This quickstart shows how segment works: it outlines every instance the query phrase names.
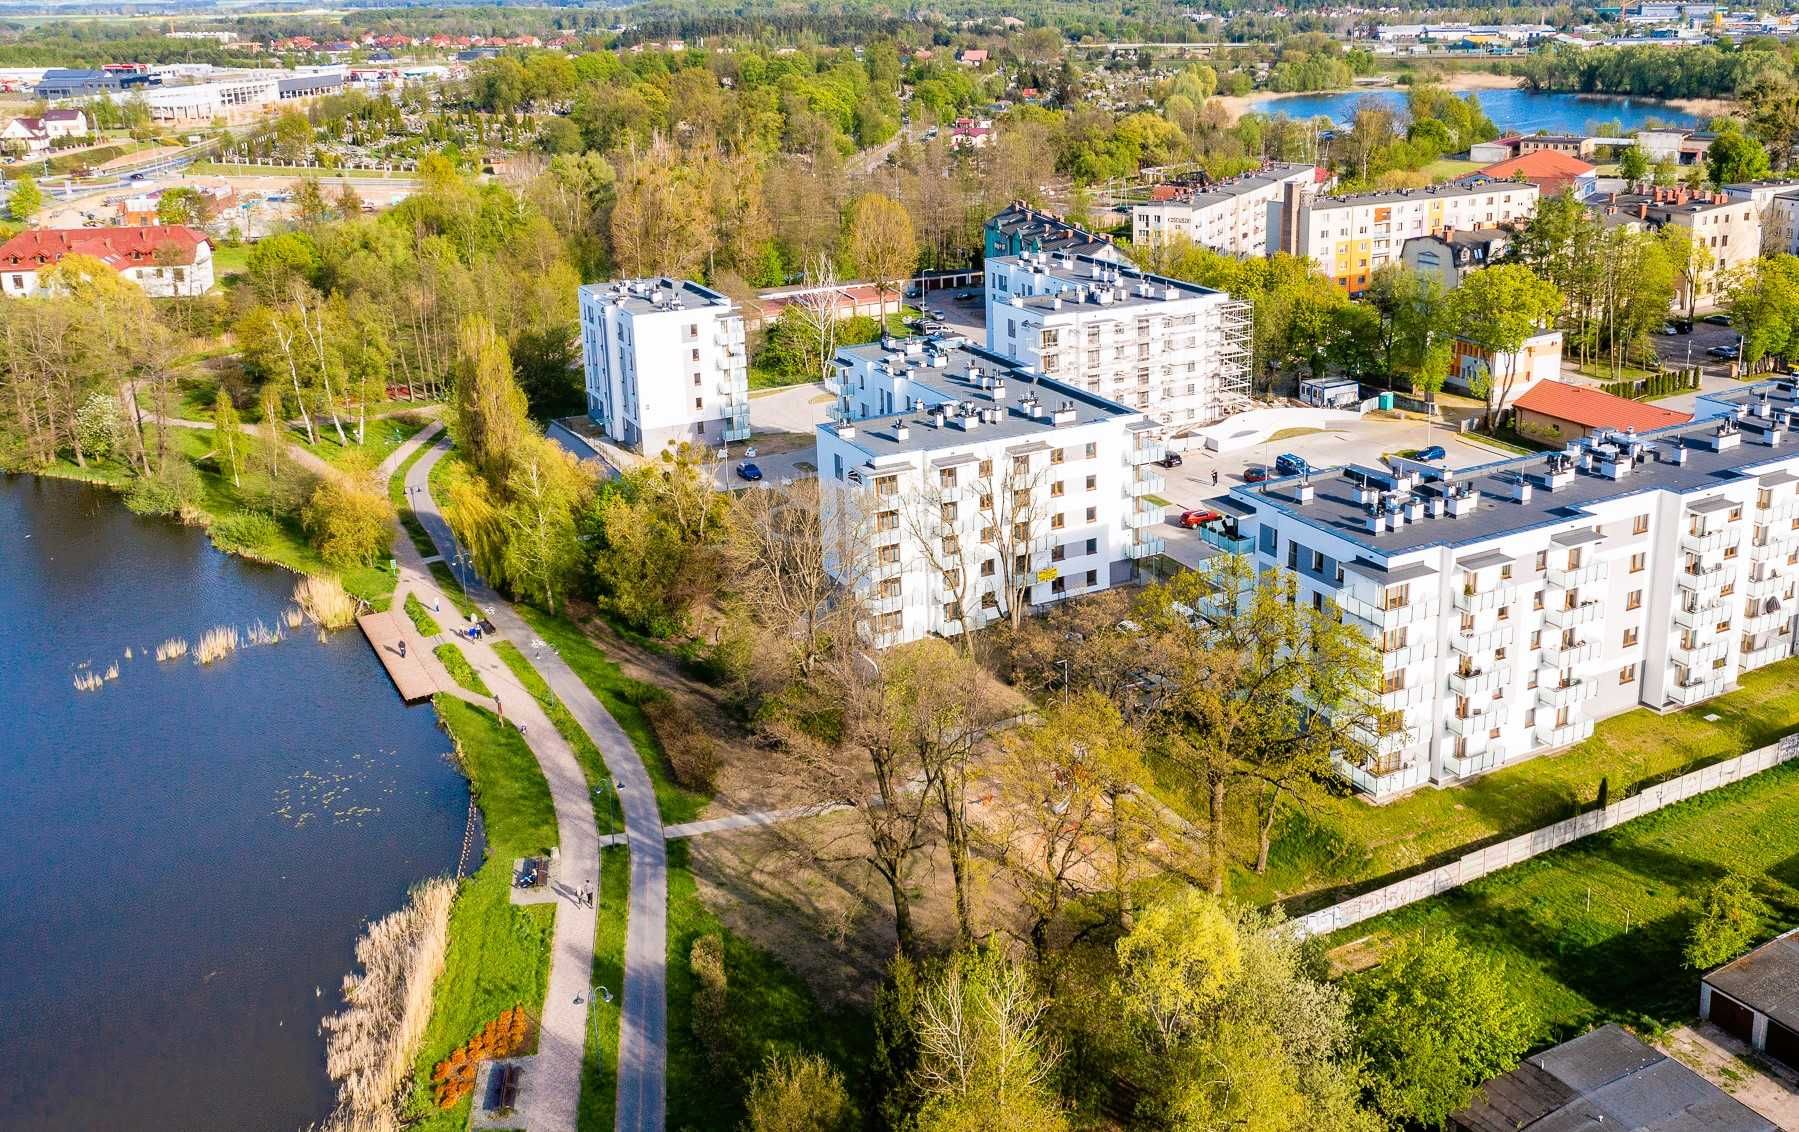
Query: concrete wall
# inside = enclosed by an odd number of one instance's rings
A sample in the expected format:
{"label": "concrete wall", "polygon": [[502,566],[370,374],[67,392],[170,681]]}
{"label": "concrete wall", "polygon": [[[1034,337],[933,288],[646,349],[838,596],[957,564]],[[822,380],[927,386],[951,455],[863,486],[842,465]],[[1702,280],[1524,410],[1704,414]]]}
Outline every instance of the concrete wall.
{"label": "concrete wall", "polygon": [[1254,410],[1233,415],[1215,424],[1197,430],[1189,436],[1170,440],[1170,447],[1184,450],[1201,448],[1214,452],[1237,451],[1258,444],[1276,432],[1292,428],[1313,428],[1326,429],[1354,423],[1361,418],[1358,412],[1305,407]]}
{"label": "concrete wall", "polygon": [[1584,813],[1463,856],[1458,860],[1293,920],[1294,927],[1303,936],[1326,934],[1442,893],[1570,843],[1799,758],[1799,734],[1765,747],[1655,785],[1605,808]]}

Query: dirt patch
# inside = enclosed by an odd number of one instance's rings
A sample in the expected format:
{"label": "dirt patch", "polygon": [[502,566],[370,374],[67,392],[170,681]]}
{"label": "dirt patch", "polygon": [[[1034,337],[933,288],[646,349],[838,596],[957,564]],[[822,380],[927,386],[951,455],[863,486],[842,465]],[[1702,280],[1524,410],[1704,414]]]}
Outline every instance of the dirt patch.
{"label": "dirt patch", "polygon": [[1393,940],[1382,934],[1361,937],[1332,949],[1325,954],[1330,966],[1331,977],[1335,978],[1372,968],[1380,964],[1391,949]]}
{"label": "dirt patch", "polygon": [[1660,1043],[1662,1050],[1782,1129],[1799,1129],[1799,1074],[1754,1054],[1738,1039],[1709,1022],[1671,1029]]}

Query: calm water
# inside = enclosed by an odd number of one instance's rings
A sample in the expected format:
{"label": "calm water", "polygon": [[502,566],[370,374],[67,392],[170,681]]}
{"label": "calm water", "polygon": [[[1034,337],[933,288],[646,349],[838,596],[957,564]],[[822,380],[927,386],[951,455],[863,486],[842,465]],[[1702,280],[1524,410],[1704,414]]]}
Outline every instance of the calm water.
{"label": "calm water", "polygon": [[[192,639],[212,624],[272,621],[291,591],[292,576],[218,554],[198,532],[130,515],[110,494],[63,482],[0,476],[0,799],[6,806],[0,825],[0,1045],[0,1129],[292,1130],[327,1113],[333,1094],[324,1072],[319,1018],[335,1009],[360,925],[399,906],[412,881],[455,869],[469,798],[429,707],[403,707],[359,633],[339,633],[325,645],[305,634],[201,668],[191,660],[161,665],[144,653],[169,635]],[[70,678],[83,659],[102,669],[129,645],[136,655],[101,692],[76,692]]]}
{"label": "calm water", "polygon": [[[1691,128],[1702,124],[1698,117],[1656,100],[1553,93],[1537,93],[1514,89],[1477,91],[1483,109],[1503,132],[1590,133],[1599,122],[1619,122],[1626,132],[1643,127],[1652,119],[1671,125]],[[1283,113],[1292,118],[1309,118],[1322,115],[1340,123],[1351,118],[1362,99],[1380,100],[1404,112],[1408,101],[1403,90],[1385,89],[1325,94],[1273,96],[1255,101],[1253,109],[1266,113]]]}

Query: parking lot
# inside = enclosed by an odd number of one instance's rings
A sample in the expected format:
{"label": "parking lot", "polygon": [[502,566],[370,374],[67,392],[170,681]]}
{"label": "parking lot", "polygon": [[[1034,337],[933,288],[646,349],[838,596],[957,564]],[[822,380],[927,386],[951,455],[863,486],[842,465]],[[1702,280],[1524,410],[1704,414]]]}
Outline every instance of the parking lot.
{"label": "parking lot", "polygon": [[1680,368],[1692,365],[1703,366],[1707,374],[1727,375],[1730,364],[1729,360],[1712,356],[1707,352],[1716,347],[1732,347],[1738,344],[1741,336],[1733,327],[1696,320],[1691,333],[1666,335],[1658,333],[1650,336],[1658,357],[1665,368]]}

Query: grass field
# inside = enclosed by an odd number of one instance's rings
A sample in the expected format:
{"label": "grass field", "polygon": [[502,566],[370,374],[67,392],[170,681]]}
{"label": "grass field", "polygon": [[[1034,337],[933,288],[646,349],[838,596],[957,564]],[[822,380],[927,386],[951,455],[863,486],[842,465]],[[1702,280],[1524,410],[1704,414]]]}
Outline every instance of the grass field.
{"label": "grass field", "polygon": [[[822,1011],[803,982],[771,955],[726,929],[701,901],[690,866],[688,845],[680,840],[668,842],[668,989],[667,1126],[671,1129],[731,1129],[740,1124],[747,1085],[770,1051],[810,1051],[829,1058],[843,1073],[853,1092],[863,1083],[872,1053],[872,1029],[866,1016],[850,1010]],[[729,1065],[712,1062],[692,1035],[694,981],[688,960],[695,938],[714,931],[723,938],[730,1019],[733,1025],[735,1054]]]}
{"label": "grass field", "polygon": [[603,835],[623,828],[616,818],[619,811],[615,797],[616,792],[600,752],[592,739],[580,725],[526,657],[510,641],[496,640],[493,646],[496,653],[544,710],[559,733],[573,750],[589,785],[598,830]]}
{"label": "grass field", "polygon": [[[1292,913],[1322,906],[1404,873],[1439,864],[1474,847],[1556,821],[1594,803],[1603,777],[1614,801],[1646,784],[1765,745],[1799,729],[1799,659],[1744,674],[1739,690],[1683,712],[1663,716],[1642,708],[1598,723],[1592,738],[1563,753],[1532,759],[1450,789],[1423,788],[1377,807],[1357,797],[1324,798],[1308,813],[1290,814],[1278,833],[1267,874],[1259,877],[1239,863],[1231,879],[1236,897],[1259,905],[1283,899]],[[1254,850],[1253,818],[1246,803],[1233,816],[1232,832],[1240,854]]]}
{"label": "grass field", "polygon": [[422,430],[429,422],[422,414],[403,413],[368,419],[362,444],[355,441],[355,416],[347,414],[342,418],[348,444],[340,444],[329,418],[313,421],[318,441],[308,444],[300,434],[294,437],[295,442],[333,465],[348,466],[363,464],[371,468],[377,465],[414,434]]}
{"label": "grass field", "polygon": [[215,280],[220,280],[229,275],[243,274],[247,272],[247,263],[252,246],[246,242],[235,245],[223,244],[213,249],[213,265]]}
{"label": "grass field", "polygon": [[1768,938],[1799,917],[1799,767],[1790,763],[1490,876],[1460,889],[1342,931],[1331,943],[1356,943],[1359,951],[1377,950],[1403,935],[1452,931],[1495,964],[1504,964],[1508,985],[1539,1019],[1542,1042],[1560,1040],[1606,1021],[1619,1021],[1654,1032],[1692,1018],[1697,1009],[1698,973],[1682,969],[1681,952],[1702,889],[1730,869],[1745,872],[1775,914],[1759,935]]}
{"label": "grass field", "polygon": [[587,1037],[577,1127],[581,1132],[610,1132],[614,1129],[618,1043],[629,891],[628,852],[622,845],[601,849],[601,871],[592,977],[593,985],[609,989],[613,1001],[605,1002],[597,993],[590,1001]]}
{"label": "grass field", "polygon": [[472,666],[456,643],[447,641],[433,648],[434,654],[458,686],[474,695],[491,696],[491,692],[479,674]]}
{"label": "grass field", "polygon": [[434,1108],[429,1091],[430,1068],[502,1010],[521,1003],[534,1015],[540,1012],[546,987],[554,909],[546,905],[519,907],[508,900],[514,858],[541,852],[556,844],[557,832],[548,787],[521,736],[491,714],[449,697],[439,696],[433,700],[441,722],[457,742],[471,787],[482,811],[488,844],[487,857],[475,874],[463,882],[451,912],[450,939],[445,968],[434,985],[432,1017],[416,1064],[414,1109],[424,1119],[411,1127],[441,1132],[468,1127],[468,1103],[444,1112]]}
{"label": "grass field", "polygon": [[572,622],[520,604],[518,610],[542,640],[559,653],[632,740],[651,779],[664,824],[676,824],[694,820],[711,799],[677,784],[652,730],[639,705],[650,687],[628,676]]}
{"label": "grass field", "polygon": [[1452,158],[1443,158],[1424,166],[1422,171],[1431,177],[1433,183],[1452,180],[1483,168],[1485,163]]}
{"label": "grass field", "polygon": [[415,594],[409,592],[403,605],[404,611],[421,635],[428,638],[439,635],[441,629],[437,622]]}

